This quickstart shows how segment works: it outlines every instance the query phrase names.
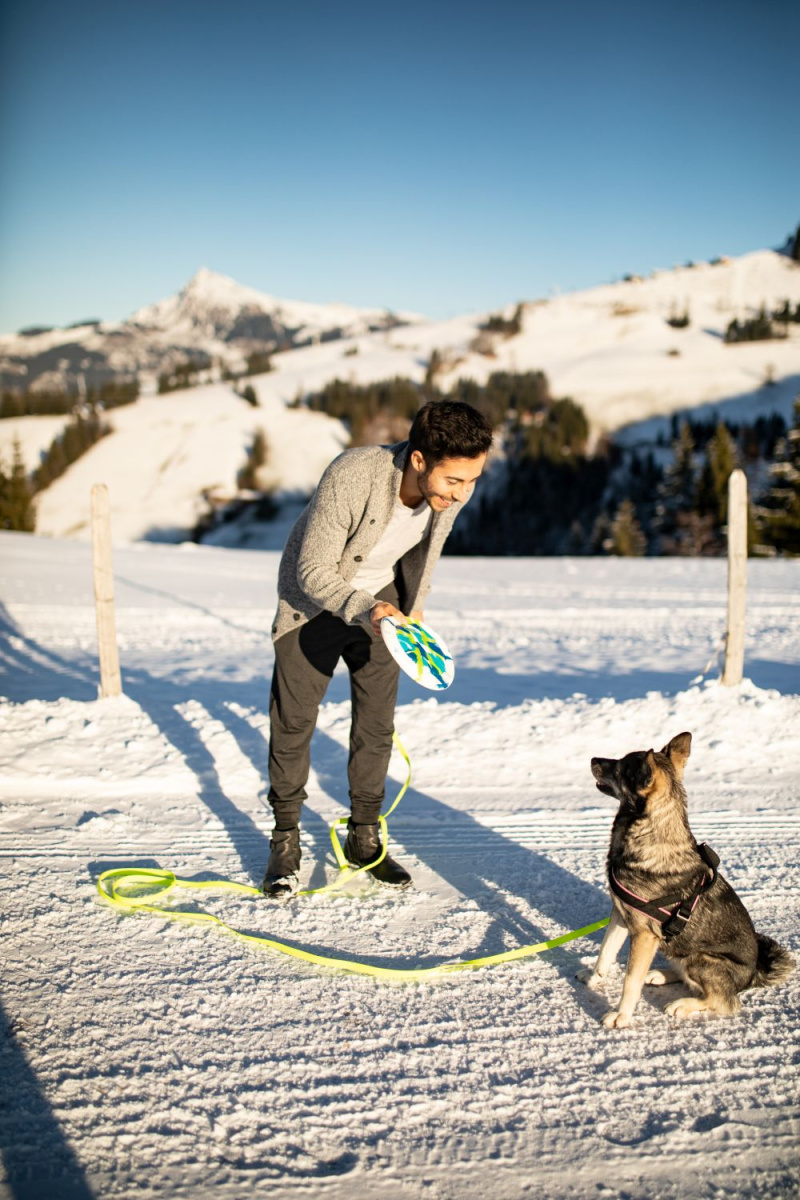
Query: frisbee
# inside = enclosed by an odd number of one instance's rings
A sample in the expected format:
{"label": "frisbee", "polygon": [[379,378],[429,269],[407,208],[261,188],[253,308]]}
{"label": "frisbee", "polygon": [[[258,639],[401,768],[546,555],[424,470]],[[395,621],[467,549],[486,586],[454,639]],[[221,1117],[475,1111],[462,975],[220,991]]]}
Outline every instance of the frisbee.
{"label": "frisbee", "polygon": [[450,686],[454,677],[454,662],[442,638],[427,626],[420,622],[410,620],[403,624],[397,622],[391,617],[384,617],[380,624],[382,637],[392,656],[404,672],[417,683],[430,690],[443,690]]}

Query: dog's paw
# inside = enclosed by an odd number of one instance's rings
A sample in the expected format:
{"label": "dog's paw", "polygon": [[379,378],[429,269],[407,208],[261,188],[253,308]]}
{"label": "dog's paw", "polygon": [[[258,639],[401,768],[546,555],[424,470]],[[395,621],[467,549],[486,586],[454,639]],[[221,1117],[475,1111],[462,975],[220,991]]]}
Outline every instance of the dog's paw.
{"label": "dog's paw", "polygon": [[694,997],[685,997],[674,1001],[667,1005],[664,1012],[669,1016],[679,1019],[685,1018],[702,1010],[706,1007]]}
{"label": "dog's paw", "polygon": [[595,990],[600,987],[603,981],[603,977],[595,973],[593,967],[584,967],[576,973],[576,979],[585,984],[591,989]]}
{"label": "dog's paw", "polygon": [[629,1016],[619,1011],[609,1011],[602,1019],[602,1023],[605,1028],[623,1028],[628,1026],[631,1020]]}
{"label": "dog's paw", "polygon": [[682,979],[678,972],[669,970],[654,969],[649,971],[644,981],[645,985],[658,986],[666,985],[678,982]]}

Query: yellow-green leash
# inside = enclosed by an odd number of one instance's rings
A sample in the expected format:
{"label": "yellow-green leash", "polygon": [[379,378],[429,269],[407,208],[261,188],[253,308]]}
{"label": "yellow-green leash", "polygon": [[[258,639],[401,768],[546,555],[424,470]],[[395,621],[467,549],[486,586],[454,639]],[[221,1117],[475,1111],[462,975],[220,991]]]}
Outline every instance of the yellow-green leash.
{"label": "yellow-green leash", "polygon": [[392,736],[393,743],[407,763],[408,773],[405,781],[387,812],[378,816],[382,837],[382,847],[379,856],[371,862],[359,867],[352,867],[344,857],[338,832],[339,826],[348,824],[348,817],[338,819],[330,825],[330,837],[334,854],[339,870],[339,875],[330,883],[315,889],[301,889],[295,895],[310,895],[317,894],[337,888],[361,872],[370,870],[384,860],[388,849],[388,832],[387,819],[397,807],[411,783],[411,763],[407,751],[394,730]]}
{"label": "yellow-green leash", "polygon": [[[473,959],[448,962],[429,967],[404,968],[377,966],[354,959],[317,954],[297,946],[261,935],[243,933],[210,913],[185,911],[160,907],[149,902],[155,898],[162,900],[176,889],[209,889],[261,896],[260,888],[227,880],[195,881],[180,879],[170,870],[147,868],[118,868],[101,873],[96,887],[102,899],[123,913],[149,913],[168,919],[194,923],[214,923],[241,940],[254,943],[316,965],[396,981],[410,981],[505,963],[535,955],[600,930],[608,924],[608,918],[540,943],[522,946],[510,951]],[[386,819],[395,809],[411,783],[411,764],[408,754],[395,733],[392,739],[408,765],[407,778],[387,813],[379,817],[383,837],[382,854],[372,862],[355,869],[344,859],[337,827],[348,822],[346,817],[331,824],[330,835],[340,874],[331,883],[318,888],[301,890],[296,895],[311,895],[333,890],[356,875],[377,865],[387,854],[388,833]]]}

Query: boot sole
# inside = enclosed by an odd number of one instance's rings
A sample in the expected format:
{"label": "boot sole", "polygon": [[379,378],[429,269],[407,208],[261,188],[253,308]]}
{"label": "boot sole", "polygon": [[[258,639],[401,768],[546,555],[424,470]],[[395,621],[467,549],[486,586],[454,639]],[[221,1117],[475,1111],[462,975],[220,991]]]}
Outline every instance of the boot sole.
{"label": "boot sole", "polygon": [[[372,880],[380,886],[394,891],[398,891],[406,889],[412,886],[413,880],[409,877],[406,881],[399,883],[392,883],[382,880],[375,876],[372,870],[366,872]],[[347,859],[347,865],[354,870],[361,870],[363,865]]]}
{"label": "boot sole", "polygon": [[410,878],[405,881],[397,883],[393,883],[377,878],[372,871],[367,871],[367,873],[373,881],[383,888],[394,891],[400,891],[412,887],[414,881]]}
{"label": "boot sole", "polygon": [[[281,900],[287,899],[297,894],[299,882],[296,876],[287,876],[275,881],[268,887],[262,886],[262,893],[267,898]],[[288,881],[284,886],[283,882],[283,878]]]}

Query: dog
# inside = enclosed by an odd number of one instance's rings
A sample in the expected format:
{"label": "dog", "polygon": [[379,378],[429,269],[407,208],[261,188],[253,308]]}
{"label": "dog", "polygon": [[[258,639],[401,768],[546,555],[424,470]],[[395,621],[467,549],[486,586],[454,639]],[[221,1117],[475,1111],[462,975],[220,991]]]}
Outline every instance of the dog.
{"label": "dog", "polygon": [[[666,1013],[679,1019],[704,1010],[728,1016],[740,1011],[739,994],[747,988],[779,985],[795,967],[791,955],[771,938],[757,933],[741,900],[717,870],[719,859],[706,845],[698,846],[689,826],[683,772],[691,750],[691,733],[683,732],[658,751],[633,752],[618,760],[592,757],[591,768],[599,790],[620,802],[612,828],[607,866],[613,910],[596,963],[577,975],[593,989],[604,979],[630,933],[631,944],[620,1004],[602,1018],[606,1028],[628,1027],[643,987],[684,981],[694,994],[669,1003]],[[659,948],[674,967],[670,970],[650,970],[654,955]]]}

